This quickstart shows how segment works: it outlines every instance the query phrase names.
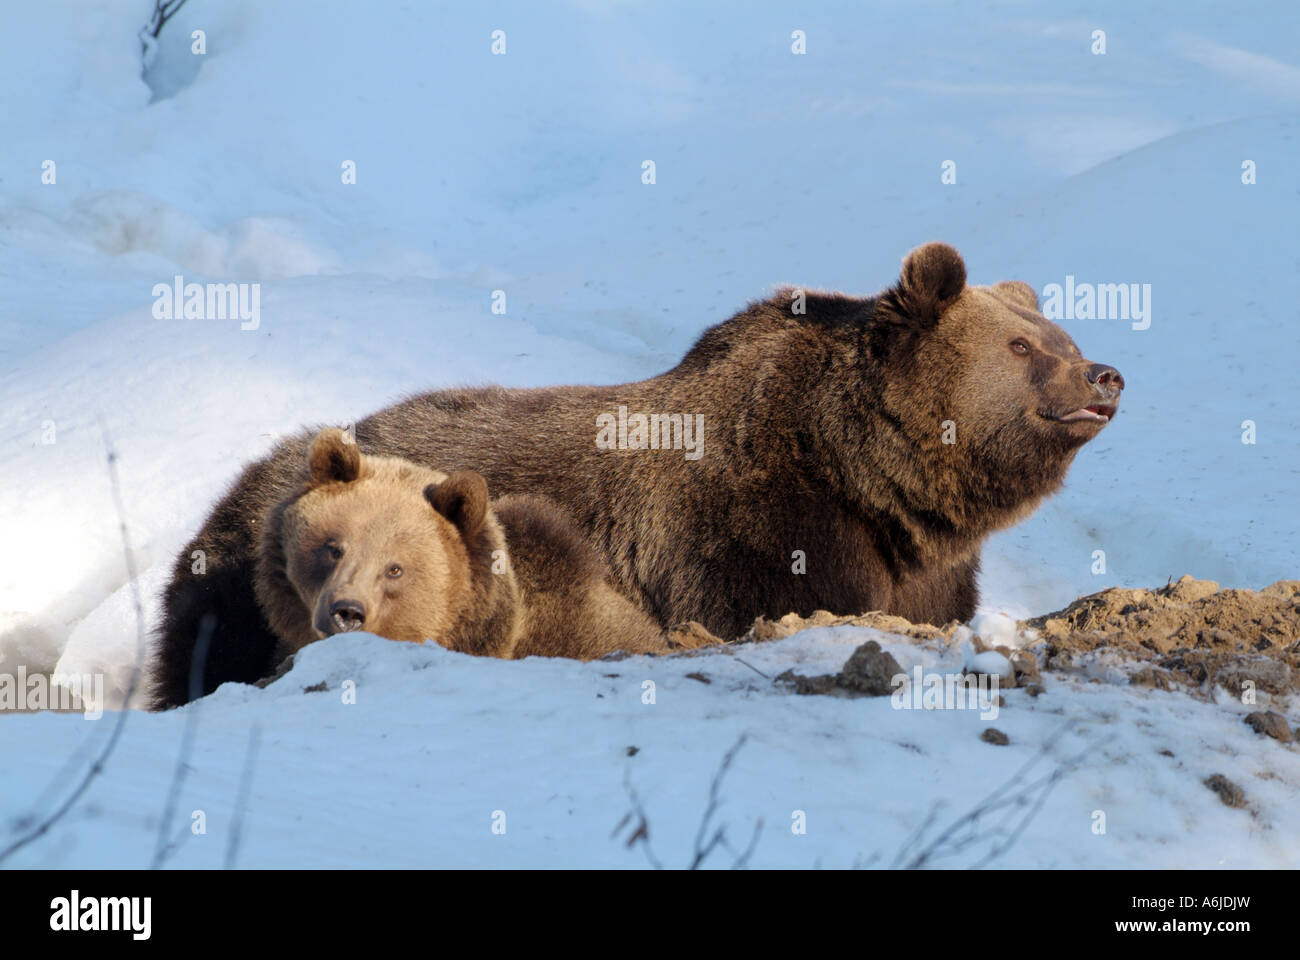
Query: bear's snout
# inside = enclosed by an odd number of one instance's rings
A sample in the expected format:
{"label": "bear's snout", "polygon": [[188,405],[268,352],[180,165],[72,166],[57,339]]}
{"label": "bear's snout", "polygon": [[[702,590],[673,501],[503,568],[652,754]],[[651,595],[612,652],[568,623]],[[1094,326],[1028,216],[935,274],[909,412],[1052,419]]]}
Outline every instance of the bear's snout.
{"label": "bear's snout", "polygon": [[360,630],[364,624],[366,617],[365,608],[359,601],[348,599],[333,601],[329,608],[328,629],[324,632],[331,634]]}
{"label": "bear's snout", "polygon": [[1112,399],[1119,396],[1125,385],[1124,378],[1117,369],[1109,365],[1098,363],[1093,363],[1085,370],[1085,376],[1089,383],[1100,393],[1108,399]]}

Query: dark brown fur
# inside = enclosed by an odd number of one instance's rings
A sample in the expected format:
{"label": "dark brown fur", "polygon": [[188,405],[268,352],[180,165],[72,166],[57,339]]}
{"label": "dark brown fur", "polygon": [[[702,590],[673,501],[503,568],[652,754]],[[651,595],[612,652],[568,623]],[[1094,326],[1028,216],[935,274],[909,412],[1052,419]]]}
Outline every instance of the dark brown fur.
{"label": "dark brown fur", "polygon": [[[676,368],[652,379],[618,386],[446,390],[411,397],[357,424],[357,441],[366,451],[482,474],[497,495],[542,493],[559,504],[608,563],[617,589],[663,625],[694,618],[722,637],[736,636],[758,615],[883,612],[940,624],[974,614],[979,548],[987,534],[1022,519],[1059,486],[1075,454],[1102,424],[1058,419],[1102,399],[1114,405],[1123,382],[1116,373],[1100,376],[1059,327],[1039,315],[1033,290],[1021,282],[969,288],[962,259],[951,247],[931,243],[908,256],[898,284],[875,298],[808,292],[805,313],[795,313],[795,291],[783,290],[705,332]],[[202,690],[226,679],[251,680],[270,671],[274,642],[250,595],[257,518],[299,483],[309,434],[283,442],[269,458],[248,468],[179,560],[167,593],[157,673],[157,705],[185,702],[190,657],[202,615],[212,612],[218,626]],[[691,462],[678,450],[604,450],[596,448],[596,417],[622,405],[631,412],[700,413],[705,417],[705,453]],[[187,558],[196,548],[208,550],[208,574],[192,575]],[[806,573],[792,573],[794,550],[806,553]],[[955,443],[943,443],[945,421],[955,424]]]}

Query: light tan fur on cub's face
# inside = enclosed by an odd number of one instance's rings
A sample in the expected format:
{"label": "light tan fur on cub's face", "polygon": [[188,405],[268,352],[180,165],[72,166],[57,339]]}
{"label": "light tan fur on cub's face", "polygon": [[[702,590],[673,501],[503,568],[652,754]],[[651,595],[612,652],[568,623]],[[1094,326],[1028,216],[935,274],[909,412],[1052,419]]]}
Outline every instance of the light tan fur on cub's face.
{"label": "light tan fur on cub's face", "polygon": [[[282,528],[287,577],[311,615],[311,628],[322,638],[352,627],[396,640],[416,642],[447,635],[460,618],[464,601],[470,594],[469,563],[465,548],[451,523],[433,509],[421,493],[427,484],[445,481],[445,475],[419,469],[403,461],[366,456],[356,481],[325,484],[308,492],[285,514]],[[351,625],[357,611],[363,616],[361,622]]]}

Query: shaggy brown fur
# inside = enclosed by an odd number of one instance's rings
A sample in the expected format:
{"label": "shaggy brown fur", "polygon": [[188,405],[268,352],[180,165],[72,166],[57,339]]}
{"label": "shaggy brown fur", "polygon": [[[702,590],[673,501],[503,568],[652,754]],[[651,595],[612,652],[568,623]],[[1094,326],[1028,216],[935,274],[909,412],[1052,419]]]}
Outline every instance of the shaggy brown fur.
{"label": "shaggy brown fur", "polygon": [[[1066,333],[1039,314],[1033,290],[1021,282],[969,288],[963,261],[952,247],[930,243],[907,256],[899,282],[876,298],[809,292],[783,290],[705,332],[676,368],[649,380],[618,386],[447,390],[411,397],[358,423],[355,435],[364,449],[426,464],[479,471],[498,494],[543,493],[560,505],[609,564],[616,588],[663,625],[694,618],[722,637],[736,636],[758,615],[885,612],[932,624],[968,619],[975,609],[979,547],[989,533],[1022,519],[1059,486],[1078,449],[1109,421],[1124,381],[1115,370],[1085,360]],[[299,435],[247,469],[182,556],[167,591],[157,675],[158,705],[184,703],[191,653],[202,616],[210,613],[218,624],[202,690],[228,679],[251,680],[271,670],[275,642],[257,610],[250,584],[258,518],[297,485],[308,437]],[[680,449],[600,449],[597,417],[632,412],[704,415],[703,455],[689,460]],[[207,574],[193,575],[186,558],[193,549],[207,550]],[[797,572],[797,550],[805,556],[806,572]]]}
{"label": "shaggy brown fur", "polygon": [[275,656],[283,657],[320,638],[359,628],[397,641],[433,641],[456,651],[510,659],[536,655],[592,659],[615,651],[666,652],[671,647],[660,627],[607,584],[607,567],[558,508],[539,496],[513,496],[490,504],[486,482],[476,473],[462,470],[449,476],[395,457],[365,456],[341,430],[323,430],[309,447],[307,483],[269,511],[255,566],[255,593],[280,644]]}

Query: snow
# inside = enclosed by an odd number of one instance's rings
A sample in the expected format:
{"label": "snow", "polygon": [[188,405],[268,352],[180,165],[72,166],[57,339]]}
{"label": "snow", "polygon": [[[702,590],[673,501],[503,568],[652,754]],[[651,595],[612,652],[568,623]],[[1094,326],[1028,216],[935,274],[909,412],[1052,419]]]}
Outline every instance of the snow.
{"label": "snow", "polygon": [[[265,689],[230,684],[180,712],[130,715],[123,739],[87,803],[52,838],[17,855],[16,865],[143,866],[148,863],[188,713],[198,712],[179,812],[166,833],[184,837],[168,865],[209,868],[223,863],[251,729],[261,734],[237,863],[244,867],[646,866],[644,852],[624,845],[633,828],[614,831],[631,807],[628,783],[642,799],[655,856],[669,866],[687,865],[712,778],[725,752],[747,735],[723,783],[716,821],[739,848],[762,821],[753,867],[889,865],[936,804],[938,829],[967,812],[1049,744],[1040,773],[1078,758],[1003,861],[1039,867],[1288,866],[1300,820],[1293,797],[1300,770],[1295,752],[1243,732],[1239,709],[1167,694],[1058,677],[1036,700],[1021,690],[1003,691],[1008,703],[990,722],[972,710],[894,710],[888,697],[857,699],[788,695],[758,674],[834,672],[858,643],[877,638],[905,669],[953,670],[959,662],[864,628],[838,626],[723,654],[586,663],[549,659],[499,662],[355,634],[306,647],[292,672]],[[22,745],[24,796],[5,791],[4,814],[21,813],[89,733],[77,715],[8,716],[5,732]],[[1227,808],[1200,781],[1215,772],[1243,785],[1259,815]],[[1009,735],[1007,747],[977,741],[986,722]],[[985,851],[978,846],[935,863],[966,866]],[[186,831],[195,810],[206,816],[205,835]],[[1106,814],[1106,833],[1092,833],[1096,810]],[[721,851],[707,865],[729,866],[733,857]],[[792,832],[798,810],[803,811],[807,833]],[[646,681],[654,683],[654,703],[645,703]],[[492,832],[504,812],[505,834]]]}
{"label": "snow", "polygon": [[1014,680],[1015,673],[1011,661],[1001,653],[993,650],[977,653],[971,643],[965,642],[960,645],[963,657],[962,668],[965,673],[981,674],[1002,679]]}
{"label": "snow", "polygon": [[[14,7],[0,36],[5,128],[0,145],[0,521],[10,548],[0,562],[0,671],[103,672],[110,707],[126,693],[137,646],[134,606],[105,459],[106,435],[115,447],[133,568],[149,625],[173,559],[240,466],[304,423],[346,423],[413,391],[467,383],[622,382],[665,370],[703,328],[783,283],[870,293],[891,282],[906,250],[932,238],[957,245],[975,282],[1151,284],[1151,328],[1118,319],[1065,321],[1086,355],[1119,366],[1128,384],[1118,419],[1080,454],[1061,493],[985,548],[977,636],[1009,638],[1006,624],[1108,586],[1151,586],[1184,573],[1254,589],[1297,574],[1300,403],[1295,379],[1300,78],[1297,21],[1281,4],[1242,17],[1210,4],[1183,4],[1176,26],[1131,5],[1014,4],[989,12],[951,3],[829,4],[797,12],[778,4],[401,5],[379,18],[341,2],[189,2],[164,31],[146,84],[137,33],[148,10],[62,1]],[[906,669],[960,670],[960,650],[929,651],[858,628],[832,628],[746,649],[659,660],[500,663],[354,637],[311,646],[292,674],[266,689],[226,687],[196,706],[162,716],[131,713],[111,763],[70,819],[14,859],[22,865],[146,865],[187,715],[199,711],[181,807],[209,811],[209,833],[180,847],[174,865],[219,866],[250,729],[262,729],[240,865],[645,865],[642,851],[609,836],[628,807],[626,772],[646,806],[655,854],[671,865],[687,861],[712,774],[742,732],[748,735],[723,783],[729,837],[740,846],[763,817],[753,866],[888,864],[937,799],[955,818],[1051,742],[1049,760],[1085,754],[999,865],[1283,866],[1297,857],[1297,750],[1243,731],[1243,706],[1127,687],[1120,667],[1099,662],[1092,677],[1050,675],[1038,700],[1013,691],[996,722],[1010,746],[980,743],[978,713],[891,710],[887,701],[792,696],[756,674],[833,672],[863,638],[879,638]],[[54,713],[0,717],[0,832],[68,775],[67,757],[106,734],[112,711],[97,723]],[[261,322],[156,319],[151,289],[179,274],[193,282],[260,282]],[[1252,811],[1229,810],[1200,781],[1217,771],[1244,785]],[[490,55],[492,30],[507,31],[508,54]],[[1107,30],[1106,56],[1088,53],[1094,29]],[[790,54],[793,29],[807,31],[808,55]],[[358,703],[345,706],[334,687],[355,680]],[[207,55],[189,54],[192,30],[206,31]],[[791,833],[792,811],[807,812],[807,834]],[[957,184],[939,182],[944,160],[957,163]],[[645,679],[656,681],[657,704],[640,703]],[[1242,161],[1255,161],[1258,183],[1241,183]],[[508,814],[504,837],[489,830],[496,809]],[[490,312],[496,289],[507,292],[506,316]],[[641,184],[644,159],[656,161],[656,184]],[[1107,834],[1093,834],[1093,810],[1106,812]]]}

